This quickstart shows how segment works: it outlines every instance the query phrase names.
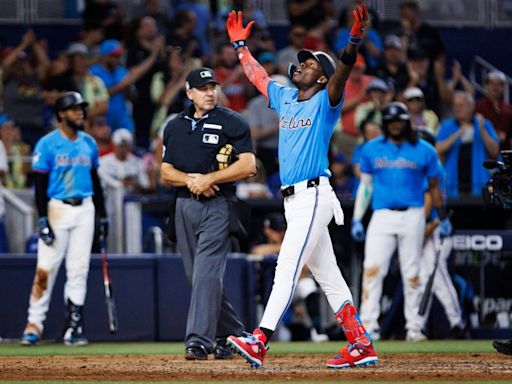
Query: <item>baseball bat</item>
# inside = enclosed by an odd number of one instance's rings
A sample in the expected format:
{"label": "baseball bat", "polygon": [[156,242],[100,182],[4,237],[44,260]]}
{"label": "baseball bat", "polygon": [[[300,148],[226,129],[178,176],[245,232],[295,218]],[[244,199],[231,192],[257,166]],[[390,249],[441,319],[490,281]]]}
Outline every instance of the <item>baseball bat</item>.
{"label": "baseball bat", "polygon": [[441,243],[436,251],[434,267],[426,285],[425,290],[421,299],[418,314],[421,316],[425,315],[428,304],[431,296],[433,284],[437,268],[438,267],[440,254],[443,248],[443,244],[444,240],[441,240]]}
{"label": "baseball bat", "polygon": [[105,240],[104,236],[100,234],[99,238],[101,258],[102,262],[103,283],[104,285],[105,301],[107,313],[109,331],[112,335],[116,333],[118,328],[118,323],[117,312],[112,289],[112,284],[109,273]]}

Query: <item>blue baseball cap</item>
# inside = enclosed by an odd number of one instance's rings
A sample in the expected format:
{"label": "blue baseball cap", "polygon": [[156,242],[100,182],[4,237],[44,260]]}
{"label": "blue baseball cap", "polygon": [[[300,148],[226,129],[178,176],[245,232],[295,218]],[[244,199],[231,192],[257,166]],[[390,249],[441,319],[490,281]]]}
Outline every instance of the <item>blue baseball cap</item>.
{"label": "blue baseball cap", "polygon": [[99,53],[101,56],[105,56],[110,55],[119,56],[123,54],[124,50],[119,41],[114,39],[107,39],[101,43]]}
{"label": "blue baseball cap", "polygon": [[1,126],[5,123],[13,120],[7,115],[9,114],[4,113],[2,114],[0,114],[0,126]]}

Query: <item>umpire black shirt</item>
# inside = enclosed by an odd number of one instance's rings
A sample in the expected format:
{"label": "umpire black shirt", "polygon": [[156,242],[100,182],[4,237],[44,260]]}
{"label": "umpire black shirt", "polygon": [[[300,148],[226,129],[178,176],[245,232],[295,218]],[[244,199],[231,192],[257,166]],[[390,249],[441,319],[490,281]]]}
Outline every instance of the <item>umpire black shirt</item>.
{"label": "umpire black shirt", "polygon": [[[252,142],[248,124],[239,113],[223,107],[215,107],[200,119],[194,118],[195,108],[192,104],[177,116],[166,123],[163,140],[164,150],[163,161],[172,165],[178,170],[187,173],[198,173],[205,174],[218,170],[216,156],[220,148],[229,143],[233,146],[237,154],[253,152]],[[221,193],[230,194],[234,192],[234,183],[220,184]]]}

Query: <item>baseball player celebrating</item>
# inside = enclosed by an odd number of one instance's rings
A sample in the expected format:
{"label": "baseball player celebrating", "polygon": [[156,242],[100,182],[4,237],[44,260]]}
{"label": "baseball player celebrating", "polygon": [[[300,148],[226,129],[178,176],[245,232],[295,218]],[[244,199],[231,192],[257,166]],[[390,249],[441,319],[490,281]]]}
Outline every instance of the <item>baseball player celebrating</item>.
{"label": "baseball player celebrating", "polygon": [[392,255],[398,247],[405,300],[404,310],[408,340],[418,341],[426,339],[422,330],[423,321],[418,312],[423,290],[420,277],[420,266],[425,226],[424,199],[424,182],[427,178],[433,206],[437,208],[441,222],[439,228],[441,236],[451,235],[452,227],[443,205],[443,201],[439,186],[438,158],[434,148],[422,139],[418,139],[412,130],[408,108],[401,102],[392,102],[382,110],[384,135],[377,137],[366,144],[361,153],[361,182],[357,192],[352,225],[352,236],[359,241],[364,240],[364,230],[361,220],[371,200],[374,211],[369,225],[365,248],[361,318],[374,338],[380,336],[378,322],[383,281],[387,273]]}
{"label": "baseball player celebrating", "polygon": [[87,339],[83,336],[82,321],[91,248],[93,239],[95,222],[95,210],[100,218],[100,232],[106,235],[108,228],[102,190],[97,172],[99,163],[97,146],[93,138],[81,130],[84,123],[86,103],[79,92],[66,92],[56,101],[55,109],[59,127],[42,137],[35,147],[32,165],[35,175],[35,191],[36,203],[39,215],[39,234],[37,266],[31,293],[28,314],[28,322],[21,341],[22,345],[34,345],[42,338],[43,325],[50,302],[52,291],[61,263],[66,255],[66,269],[67,277],[64,289],[64,296],[67,309],[63,340],[66,345],[87,345]]}
{"label": "baseball player celebrating", "polygon": [[251,334],[241,337],[229,336],[228,341],[252,366],[261,367],[267,351],[267,344],[291,301],[303,266],[307,265],[326,295],[330,305],[348,340],[348,344],[326,363],[329,367],[338,368],[376,364],[378,359],[371,342],[357,314],[350,291],[337,265],[328,229],[328,225],[334,216],[338,225],[343,224],[343,213],[339,202],[329,183],[329,176],[327,152],[334,126],[342,108],[345,83],[356,60],[357,48],[368,20],[368,12],[365,4],[359,4],[354,11],[354,24],[351,31],[350,43],[337,63],[324,52],[299,51],[298,56],[300,67],[290,67],[289,75],[298,89],[285,87],[271,80],[261,65],[254,59],[244,41],[249,37],[252,21],[244,29],[241,12],[231,12],[227,21],[228,34],[247,77],[269,101],[270,105],[279,114],[279,162],[287,228],[278,258],[273,287],[259,327]]}

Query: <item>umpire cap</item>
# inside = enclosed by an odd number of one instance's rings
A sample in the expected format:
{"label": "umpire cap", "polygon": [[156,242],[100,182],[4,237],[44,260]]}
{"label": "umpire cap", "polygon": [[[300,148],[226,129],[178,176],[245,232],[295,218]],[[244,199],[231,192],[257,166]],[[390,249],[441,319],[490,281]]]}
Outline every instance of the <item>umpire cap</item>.
{"label": "umpire cap", "polygon": [[333,59],[327,54],[325,52],[319,51],[314,52],[309,50],[302,50],[298,52],[297,56],[299,63],[304,63],[307,59],[311,58],[317,61],[320,65],[322,69],[323,73],[328,79],[334,74],[336,69],[336,65]]}
{"label": "umpire cap", "polygon": [[395,121],[410,121],[410,116],[409,111],[407,107],[404,103],[400,102],[392,102],[384,107],[382,111],[382,118],[384,122]]}
{"label": "umpire cap", "polygon": [[212,69],[205,67],[192,70],[188,75],[186,79],[186,89],[195,88],[199,88],[204,86],[209,83],[219,84],[215,77],[214,73]]}

